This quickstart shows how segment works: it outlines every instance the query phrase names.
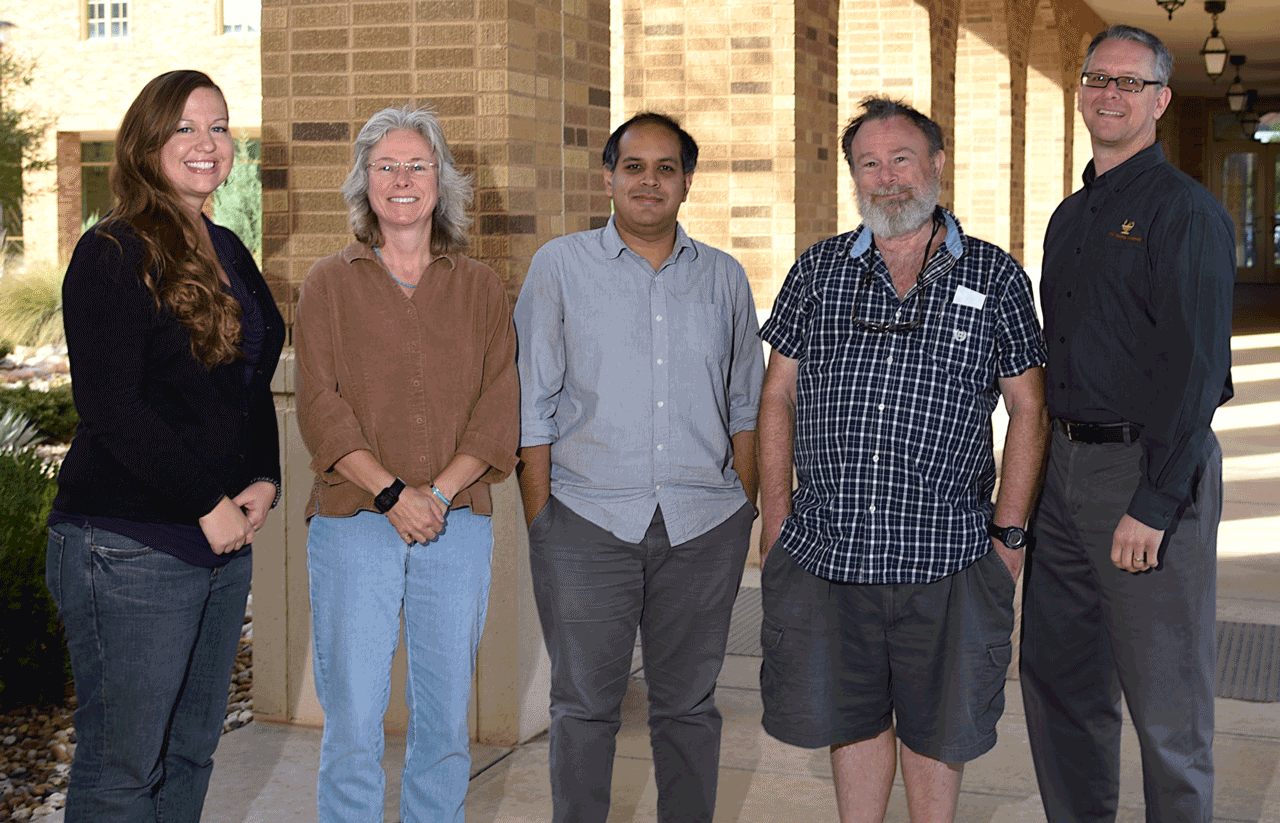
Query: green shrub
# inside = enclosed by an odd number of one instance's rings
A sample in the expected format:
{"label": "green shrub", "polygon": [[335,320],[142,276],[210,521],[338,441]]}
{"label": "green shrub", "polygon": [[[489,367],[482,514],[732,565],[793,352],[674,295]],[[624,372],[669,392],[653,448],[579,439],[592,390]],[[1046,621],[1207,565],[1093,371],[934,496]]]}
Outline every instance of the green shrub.
{"label": "green shrub", "polygon": [[253,255],[260,267],[262,263],[262,192],[260,168],[261,144],[259,140],[242,136],[236,140],[234,165],[233,170],[226,183],[215,191],[213,201],[213,221],[236,233]]}
{"label": "green shrub", "polygon": [[65,339],[62,318],[61,284],[63,273],[50,263],[28,265],[23,273],[9,272],[0,283],[0,336],[16,344],[37,347],[49,344],[61,345]]}
{"label": "green shrub", "polygon": [[65,384],[42,392],[25,386],[13,389],[0,389],[0,411],[11,408],[24,415],[33,423],[39,433],[49,440],[60,443],[69,443],[74,436],[79,420],[72,397],[71,385]]}
{"label": "green shrub", "polygon": [[8,339],[0,339],[0,359],[6,357],[14,351],[14,346]]}
{"label": "green shrub", "polygon": [[46,522],[56,491],[54,471],[31,450],[0,456],[0,543],[0,706],[61,701],[71,674],[65,644],[55,607],[44,583],[47,536]]}

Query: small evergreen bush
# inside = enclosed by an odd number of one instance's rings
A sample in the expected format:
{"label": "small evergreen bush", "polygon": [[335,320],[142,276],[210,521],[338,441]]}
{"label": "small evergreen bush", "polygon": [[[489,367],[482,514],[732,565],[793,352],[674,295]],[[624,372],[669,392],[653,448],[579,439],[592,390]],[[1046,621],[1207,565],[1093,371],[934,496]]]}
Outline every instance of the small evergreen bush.
{"label": "small evergreen bush", "polygon": [[261,161],[261,144],[259,140],[241,136],[235,143],[234,167],[226,183],[215,191],[213,199],[213,221],[235,232],[253,255],[258,265],[262,266],[262,193],[260,167]]}
{"label": "small evergreen bush", "polygon": [[54,604],[45,586],[46,522],[56,491],[54,470],[32,451],[0,455],[0,541],[0,706],[62,701],[71,672],[63,635]]}
{"label": "small evergreen bush", "polygon": [[74,436],[79,420],[74,404],[70,384],[52,387],[47,391],[39,391],[26,386],[12,389],[0,389],[0,412],[10,407],[28,418],[44,438],[59,443],[69,443]]}

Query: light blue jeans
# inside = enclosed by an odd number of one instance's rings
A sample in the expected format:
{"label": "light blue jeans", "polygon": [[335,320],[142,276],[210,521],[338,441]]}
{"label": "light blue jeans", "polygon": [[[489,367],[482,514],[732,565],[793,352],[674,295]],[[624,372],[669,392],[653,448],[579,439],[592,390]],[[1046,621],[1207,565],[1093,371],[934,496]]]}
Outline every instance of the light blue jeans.
{"label": "light blue jeans", "polygon": [[401,787],[402,823],[464,823],[464,803],[470,772],[468,713],[476,652],[486,616],[493,538],[490,518],[461,509],[450,511],[444,532],[430,544],[407,547],[384,515],[365,511],[348,518],[313,517],[310,523],[308,551],[317,696],[325,715],[318,783],[318,823],[382,823],[385,779],[381,764],[384,748],[383,718],[389,701],[392,658],[398,643],[401,610],[404,615],[408,668],[406,695],[410,717]]}
{"label": "light blue jeans", "polygon": [[228,692],[250,585],[253,561],[248,551],[216,569],[197,567],[132,539],[102,529],[62,523],[50,530],[45,578],[65,627],[78,701],[75,723],[78,744],[70,775],[65,820],[72,823],[198,823],[225,717]]}

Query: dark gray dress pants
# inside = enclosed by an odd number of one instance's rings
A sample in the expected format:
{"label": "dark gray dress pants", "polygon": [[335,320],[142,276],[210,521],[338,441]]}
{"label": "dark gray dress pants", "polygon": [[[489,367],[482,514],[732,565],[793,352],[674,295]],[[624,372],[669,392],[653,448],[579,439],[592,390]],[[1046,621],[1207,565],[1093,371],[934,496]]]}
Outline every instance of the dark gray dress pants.
{"label": "dark gray dress pants", "polygon": [[608,815],[615,741],[628,682],[637,627],[640,633],[649,699],[649,721],[660,823],[711,823],[715,807],[722,721],[714,700],[714,687],[724,659],[731,614],[743,571],[755,511],[749,502],[723,523],[685,543],[671,547],[659,508],[641,543],[626,542],[579,516],[553,497],[530,527],[530,559],[535,598],[551,663],[550,775],[554,823],[604,823]]}
{"label": "dark gray dress pants", "polygon": [[1115,821],[1119,795],[1121,696],[1125,699],[1140,742],[1147,822],[1154,823],[1207,823],[1213,815],[1213,766],[1216,562],[1216,536],[1222,508],[1221,453],[1216,438],[1210,433],[1190,498],[1166,532],[1156,568],[1136,575],[1116,568],[1110,561],[1111,539],[1138,482],[1141,445],[1072,443],[1055,427],[1044,491],[1036,519],[1025,587],[1021,673],[1027,724],[1040,790],[1049,822]]}

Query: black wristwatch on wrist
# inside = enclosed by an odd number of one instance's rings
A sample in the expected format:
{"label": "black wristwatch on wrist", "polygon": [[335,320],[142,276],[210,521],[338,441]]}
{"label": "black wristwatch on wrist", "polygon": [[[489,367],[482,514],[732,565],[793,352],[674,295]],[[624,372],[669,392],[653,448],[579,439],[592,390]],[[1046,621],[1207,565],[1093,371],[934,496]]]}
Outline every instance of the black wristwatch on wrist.
{"label": "black wristwatch on wrist", "polygon": [[1024,548],[1027,543],[1027,536],[1025,530],[1019,527],[1013,526],[1001,528],[992,521],[988,521],[987,530],[990,537],[1000,540],[1007,548],[1015,550]]}
{"label": "black wristwatch on wrist", "polygon": [[374,504],[379,512],[385,514],[397,503],[400,495],[406,485],[404,481],[397,477],[392,484],[380,492],[374,499]]}

